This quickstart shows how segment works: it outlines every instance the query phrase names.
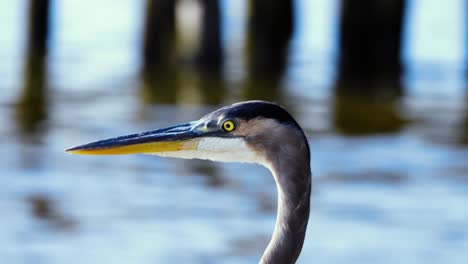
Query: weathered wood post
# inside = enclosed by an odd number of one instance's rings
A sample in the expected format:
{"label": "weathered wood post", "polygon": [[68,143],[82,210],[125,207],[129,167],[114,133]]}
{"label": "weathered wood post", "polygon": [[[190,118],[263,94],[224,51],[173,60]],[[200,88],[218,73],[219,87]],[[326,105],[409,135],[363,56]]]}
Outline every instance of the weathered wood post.
{"label": "weathered wood post", "polygon": [[146,0],[146,11],[143,36],[142,59],[142,70],[141,74],[142,82],[142,93],[143,101],[149,103],[162,102],[166,103],[175,102],[177,89],[177,76],[175,62],[176,52],[175,11],[176,0]]}
{"label": "weathered wood post", "polygon": [[224,62],[223,51],[221,36],[221,30],[222,26],[219,0],[199,0],[203,10],[201,29],[200,47],[197,55],[196,62],[198,68],[199,80],[196,84],[201,92],[202,99],[204,104],[216,105],[221,103],[224,96],[225,89],[225,85],[223,77],[223,66]]}
{"label": "weathered wood post", "polygon": [[249,15],[246,50],[247,72],[245,92],[246,99],[261,99],[274,100],[278,98],[279,86],[287,63],[289,43],[294,30],[294,8],[292,0],[279,0],[275,1],[263,0],[253,0],[249,2]]}
{"label": "weathered wood post", "polygon": [[173,63],[175,50],[175,8],[176,0],[147,0],[146,5],[146,14],[144,28],[143,51],[142,55],[143,59],[143,70],[151,72],[151,71],[166,67],[169,64]]}
{"label": "weathered wood post", "polygon": [[49,32],[49,20],[50,0],[29,0],[29,7],[27,48],[25,54],[25,61],[23,74],[24,78],[23,89],[22,93],[18,99],[16,114],[19,125],[21,131],[28,133],[36,132],[40,124],[47,116],[47,104],[46,100],[47,74],[46,66],[47,48],[47,44]]}
{"label": "weathered wood post", "polygon": [[200,0],[203,10],[201,30],[201,39],[200,48],[198,52],[197,61],[198,67],[205,72],[219,72],[222,70],[223,58],[221,39],[221,19],[219,1],[217,0]]}
{"label": "weathered wood post", "polygon": [[397,105],[398,99],[403,92],[400,77],[402,71],[401,58],[401,45],[403,22],[405,10],[405,0],[341,0],[341,11],[339,35],[339,54],[338,75],[336,83],[336,96],[334,110],[335,126],[344,133],[354,133],[390,132],[400,129],[404,123],[398,113]]}
{"label": "weathered wood post", "polygon": [[340,54],[338,72],[338,88],[353,93],[368,95],[372,94],[387,93],[390,97],[393,93],[397,96],[401,93],[400,76],[402,69],[400,56],[401,50],[402,29],[405,7],[405,0],[342,0],[339,36],[339,50]]}
{"label": "weathered wood post", "polygon": [[468,12],[468,3],[466,0],[465,3],[465,56],[466,60],[465,71],[465,110],[464,119],[462,122],[462,130],[463,128],[462,134],[459,141],[463,144],[468,145],[468,25]]}

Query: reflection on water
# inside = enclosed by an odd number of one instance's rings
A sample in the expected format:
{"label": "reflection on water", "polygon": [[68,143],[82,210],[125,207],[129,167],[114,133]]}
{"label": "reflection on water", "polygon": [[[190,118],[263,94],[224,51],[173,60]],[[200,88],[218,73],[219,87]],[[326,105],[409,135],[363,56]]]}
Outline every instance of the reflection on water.
{"label": "reflection on water", "polygon": [[403,115],[400,100],[396,99],[389,100],[374,96],[355,96],[342,92],[338,92],[335,96],[333,108],[333,118],[336,129],[342,133],[353,135],[397,132],[404,128],[407,121]]}
{"label": "reflection on water", "polygon": [[38,131],[42,123],[47,117],[47,106],[46,97],[47,89],[46,67],[44,58],[35,54],[31,54],[26,60],[24,72],[24,84],[21,96],[18,98],[16,116],[20,131],[30,135]]}
{"label": "reflection on water", "polygon": [[461,129],[460,127],[461,132],[459,134],[459,140],[460,144],[464,145],[468,145],[468,95],[467,98],[465,100],[465,107],[463,120],[461,124]]}
{"label": "reflection on water", "polygon": [[142,73],[141,84],[141,92],[140,92],[142,100],[145,103],[151,104],[164,103],[173,103],[177,102],[177,94],[180,88],[180,83],[177,72],[169,66],[162,72],[155,73],[151,72],[146,72]]}
{"label": "reflection on water", "polygon": [[[325,7],[335,6],[329,1],[278,1],[293,6],[280,8],[287,26],[281,30],[264,31],[266,20],[246,20],[246,37],[239,36],[238,11],[257,8],[237,0],[219,1],[220,18],[213,1],[201,1],[215,20],[222,18],[221,30],[230,34],[206,31],[197,50],[180,52],[181,41],[172,27],[173,1],[111,1],[86,3],[55,2],[51,50],[40,52],[39,59],[29,51],[18,57],[9,54],[21,54],[20,38],[0,49],[0,92],[17,95],[0,98],[2,109],[0,147],[2,175],[0,179],[0,259],[5,263],[256,263],[269,239],[275,223],[276,197],[275,183],[266,169],[250,164],[223,164],[204,161],[165,159],[148,156],[82,157],[63,154],[63,148],[97,139],[151,129],[198,118],[218,105],[246,99],[268,99],[280,102],[293,112],[308,134],[311,143],[314,180],[311,220],[300,263],[461,263],[467,258],[468,238],[468,172],[466,80],[460,63],[428,65],[421,55],[403,59],[410,70],[404,77],[404,93],[389,100],[384,96],[357,97],[339,82],[333,83],[335,54],[325,38],[337,19],[317,20]],[[22,31],[21,20],[0,13],[0,22],[10,31]],[[158,24],[151,12],[164,12],[165,26],[148,28],[148,23]],[[454,14],[439,12],[444,26],[453,25]],[[175,34],[172,44],[157,42],[163,34]],[[270,38],[283,40],[267,45],[272,50],[261,50],[259,43],[268,42]],[[447,9],[456,10],[456,0],[443,2]],[[214,51],[225,55],[224,60],[205,52]],[[434,43],[415,34],[414,38],[430,45]],[[141,69],[134,57],[143,53]],[[437,38],[450,39],[450,29]],[[0,12],[13,6],[0,4]],[[22,76],[14,71],[24,67]],[[324,10],[328,15],[338,11]],[[179,54],[192,54],[188,59]],[[169,6],[155,8],[157,4]]]}
{"label": "reflection on water", "polygon": [[212,71],[208,72],[201,72],[199,76],[195,77],[198,79],[193,82],[195,86],[200,90],[201,98],[201,104],[206,105],[218,105],[222,104],[224,98],[223,98],[226,93],[226,84],[222,76],[222,73],[218,71]]}
{"label": "reflection on water", "polygon": [[74,225],[73,220],[69,219],[64,216],[59,212],[55,201],[50,199],[46,196],[36,194],[28,198],[27,200],[30,204],[31,208],[31,212],[34,217],[50,224],[50,227],[62,231],[67,231],[72,229]]}

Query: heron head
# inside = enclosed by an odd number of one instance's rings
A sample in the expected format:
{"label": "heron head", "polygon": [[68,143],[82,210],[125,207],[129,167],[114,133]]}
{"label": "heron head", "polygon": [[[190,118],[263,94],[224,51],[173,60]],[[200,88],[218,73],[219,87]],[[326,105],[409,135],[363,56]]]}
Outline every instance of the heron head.
{"label": "heron head", "polygon": [[306,152],[308,157],[309,153],[307,141],[302,130],[290,114],[277,104],[263,101],[246,101],[221,108],[195,121],[146,132],[122,136],[98,141],[68,149],[67,152],[75,154],[103,155],[140,153],[171,157],[193,159],[205,159],[217,161],[258,163],[267,166],[282,153]]}

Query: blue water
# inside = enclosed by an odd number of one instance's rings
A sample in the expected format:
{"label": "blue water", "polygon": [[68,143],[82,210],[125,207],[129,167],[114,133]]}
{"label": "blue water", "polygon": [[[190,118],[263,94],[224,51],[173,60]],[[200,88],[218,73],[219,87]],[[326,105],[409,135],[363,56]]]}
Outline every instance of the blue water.
{"label": "blue water", "polygon": [[[252,165],[166,159],[148,156],[92,157],[71,156],[62,151],[67,147],[101,138],[145,130],[198,118],[215,108],[201,104],[201,92],[187,82],[177,94],[177,104],[147,106],[140,101],[139,53],[144,1],[54,1],[48,70],[48,116],[36,133],[22,133],[16,117],[16,100],[21,94],[27,1],[0,1],[0,93],[0,158],[0,263],[257,263],[274,227],[276,208],[276,193],[274,181],[266,169]],[[333,82],[335,75],[338,1],[297,1],[298,18],[288,68],[282,84],[281,101],[297,118],[307,132],[311,146],[314,181],[311,216],[305,244],[299,263],[463,263],[468,257],[468,148],[463,139],[467,134],[466,81],[463,74],[466,69],[466,51],[463,39],[466,17],[463,0],[435,1],[410,1],[403,55],[406,72],[404,79],[407,94],[402,100],[399,113],[411,121],[396,133],[349,136],[338,133],[333,120]],[[240,89],[244,75],[242,54],[246,14],[245,1],[223,0],[223,8],[225,53],[227,57],[225,76],[228,89],[223,95],[222,104],[243,100]],[[179,8],[183,25],[195,24],[197,12],[190,3]],[[187,52],[194,45],[188,39]]]}

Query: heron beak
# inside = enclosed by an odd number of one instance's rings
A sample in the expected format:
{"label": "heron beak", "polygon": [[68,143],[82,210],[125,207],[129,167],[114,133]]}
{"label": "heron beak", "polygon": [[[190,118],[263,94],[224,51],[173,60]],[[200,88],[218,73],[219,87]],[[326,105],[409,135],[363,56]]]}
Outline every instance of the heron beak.
{"label": "heron beak", "polygon": [[168,152],[184,150],[196,150],[202,134],[199,130],[196,129],[197,124],[196,122],[192,122],[141,133],[127,135],[98,141],[70,148],[65,151],[72,154],[93,155],[108,155],[131,154],[141,153],[142,154],[155,154],[164,152]]}

